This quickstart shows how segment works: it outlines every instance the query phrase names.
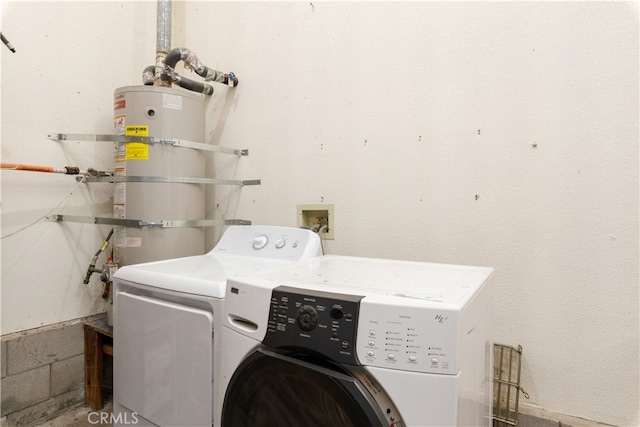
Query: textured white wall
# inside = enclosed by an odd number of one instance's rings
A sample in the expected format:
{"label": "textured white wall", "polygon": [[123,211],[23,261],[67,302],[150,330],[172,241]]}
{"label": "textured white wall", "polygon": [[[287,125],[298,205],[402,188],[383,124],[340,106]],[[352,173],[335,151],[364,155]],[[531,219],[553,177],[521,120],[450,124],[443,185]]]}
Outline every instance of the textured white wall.
{"label": "textured white wall", "polygon": [[[296,203],[334,203],[336,211],[336,239],[324,246],[329,253],[493,266],[496,270],[496,341],[524,346],[523,386],[531,395],[531,402],[548,410],[623,426],[638,426],[638,255],[638,11],[635,3],[315,2],[174,2],[174,45],[190,47],[209,67],[237,73],[241,85],[234,90],[218,87],[208,107],[209,142],[250,149],[251,156],[241,159],[220,155],[210,165],[211,177],[263,180],[261,187],[217,187],[208,204],[211,216],[249,219],[256,223],[295,226]],[[139,72],[151,62],[155,44],[155,3],[2,3],[2,29],[22,56],[2,51],[2,160],[46,164],[92,164],[108,169],[112,147],[46,141],[45,135],[52,130],[72,132],[110,132],[113,88],[139,83]],[[2,242],[2,334],[63,320],[101,310],[95,276],[88,289],[81,284],[86,265],[108,230],[89,225],[40,223]],[[110,191],[77,187],[71,177],[2,172],[2,236],[12,233],[49,211],[73,190],[63,212],[94,214],[110,212]],[[210,248],[222,230],[209,235]]]}
{"label": "textured white wall", "polygon": [[[113,90],[121,86],[141,83],[142,68],[154,62],[156,14],[154,2],[23,2],[3,1],[1,30],[17,50],[15,54],[0,45],[2,105],[1,161],[62,167],[67,165],[108,170],[113,168],[113,142],[55,142],[46,138],[49,132],[78,133],[113,133]],[[2,170],[1,175],[2,203],[2,251],[1,302],[2,334],[18,331],[93,314],[106,310],[98,274],[94,274],[89,285],[82,284],[88,264],[111,227],[90,224],[35,222],[49,212],[66,214],[108,216],[112,214],[112,190],[110,184],[77,184],[73,176]]]}
{"label": "textured white wall", "polygon": [[213,142],[250,149],[250,157],[238,161],[217,157],[216,172],[220,177],[261,178],[263,185],[239,190],[217,189],[218,211],[228,218],[246,218],[258,223],[295,225],[297,203],[334,203],[336,212],[336,240],[325,244],[329,253],[494,266],[495,270],[497,342],[524,347],[523,384],[533,403],[552,411],[624,426],[638,426],[638,235],[638,10],[634,3],[476,2],[457,3],[429,2],[313,3],[206,3],[188,10],[186,36],[191,48],[213,58],[211,65],[236,72],[241,82],[235,92],[220,90],[212,102],[210,121]]}

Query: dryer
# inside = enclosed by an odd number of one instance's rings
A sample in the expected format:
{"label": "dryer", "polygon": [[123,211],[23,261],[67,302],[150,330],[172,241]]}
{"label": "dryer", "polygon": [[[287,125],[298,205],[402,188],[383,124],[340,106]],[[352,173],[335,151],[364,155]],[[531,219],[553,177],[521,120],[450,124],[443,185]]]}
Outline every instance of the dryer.
{"label": "dryer", "polygon": [[208,254],[125,266],[119,269],[114,276],[114,419],[116,424],[146,426],[211,426],[213,422],[214,389],[219,361],[222,312],[227,278],[239,273],[258,270],[321,255],[321,244],[318,235],[308,230],[269,226],[230,226],[218,243]]}
{"label": "dryer", "polygon": [[222,427],[299,426],[315,427],[330,425],[355,426],[490,426],[492,390],[491,295],[489,280],[494,271],[490,268],[338,256],[323,256],[294,264],[236,276],[227,282],[222,334],[225,345],[222,350],[217,412]]}

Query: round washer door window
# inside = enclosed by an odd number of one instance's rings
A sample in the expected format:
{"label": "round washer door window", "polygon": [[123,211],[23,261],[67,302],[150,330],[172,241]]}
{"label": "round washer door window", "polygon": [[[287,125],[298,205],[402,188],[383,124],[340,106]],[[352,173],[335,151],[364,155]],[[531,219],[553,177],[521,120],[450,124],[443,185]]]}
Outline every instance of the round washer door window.
{"label": "round washer door window", "polygon": [[225,397],[222,415],[222,427],[255,427],[272,426],[276,427],[377,426],[389,426],[382,411],[366,389],[352,376],[327,363],[301,359],[273,352],[266,349],[259,349],[244,361],[235,372],[229,384]]}

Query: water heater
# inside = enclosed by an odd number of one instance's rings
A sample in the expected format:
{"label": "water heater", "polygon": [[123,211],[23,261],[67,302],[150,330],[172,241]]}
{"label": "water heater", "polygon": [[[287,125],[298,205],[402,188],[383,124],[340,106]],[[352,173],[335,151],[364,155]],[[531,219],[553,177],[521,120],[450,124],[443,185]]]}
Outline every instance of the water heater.
{"label": "water heater", "polygon": [[[114,218],[142,220],[152,226],[136,227],[118,226],[115,233],[114,246],[115,261],[121,265],[131,264],[200,254],[204,253],[205,238],[204,227],[189,226],[190,221],[202,220],[205,215],[205,189],[203,184],[189,182],[190,177],[204,177],[206,156],[202,150],[160,142],[116,142],[114,173],[116,177],[127,177],[115,182],[114,197]],[[155,140],[181,140],[204,144],[205,124],[205,100],[202,94],[169,87],[144,85],[122,87],[114,90],[114,134],[135,137],[151,137]],[[167,221],[185,226],[166,227],[158,226]]]}

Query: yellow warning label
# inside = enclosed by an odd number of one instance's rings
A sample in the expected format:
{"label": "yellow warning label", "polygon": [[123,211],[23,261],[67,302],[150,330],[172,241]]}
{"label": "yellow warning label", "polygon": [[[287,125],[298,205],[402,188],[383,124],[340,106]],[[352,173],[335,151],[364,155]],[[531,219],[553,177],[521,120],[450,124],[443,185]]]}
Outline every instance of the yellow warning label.
{"label": "yellow warning label", "polygon": [[126,160],[148,160],[149,156],[149,151],[148,144],[131,142],[126,144]]}
{"label": "yellow warning label", "polygon": [[149,127],[145,125],[127,125],[125,131],[125,135],[128,136],[142,136],[146,137],[149,136]]}

